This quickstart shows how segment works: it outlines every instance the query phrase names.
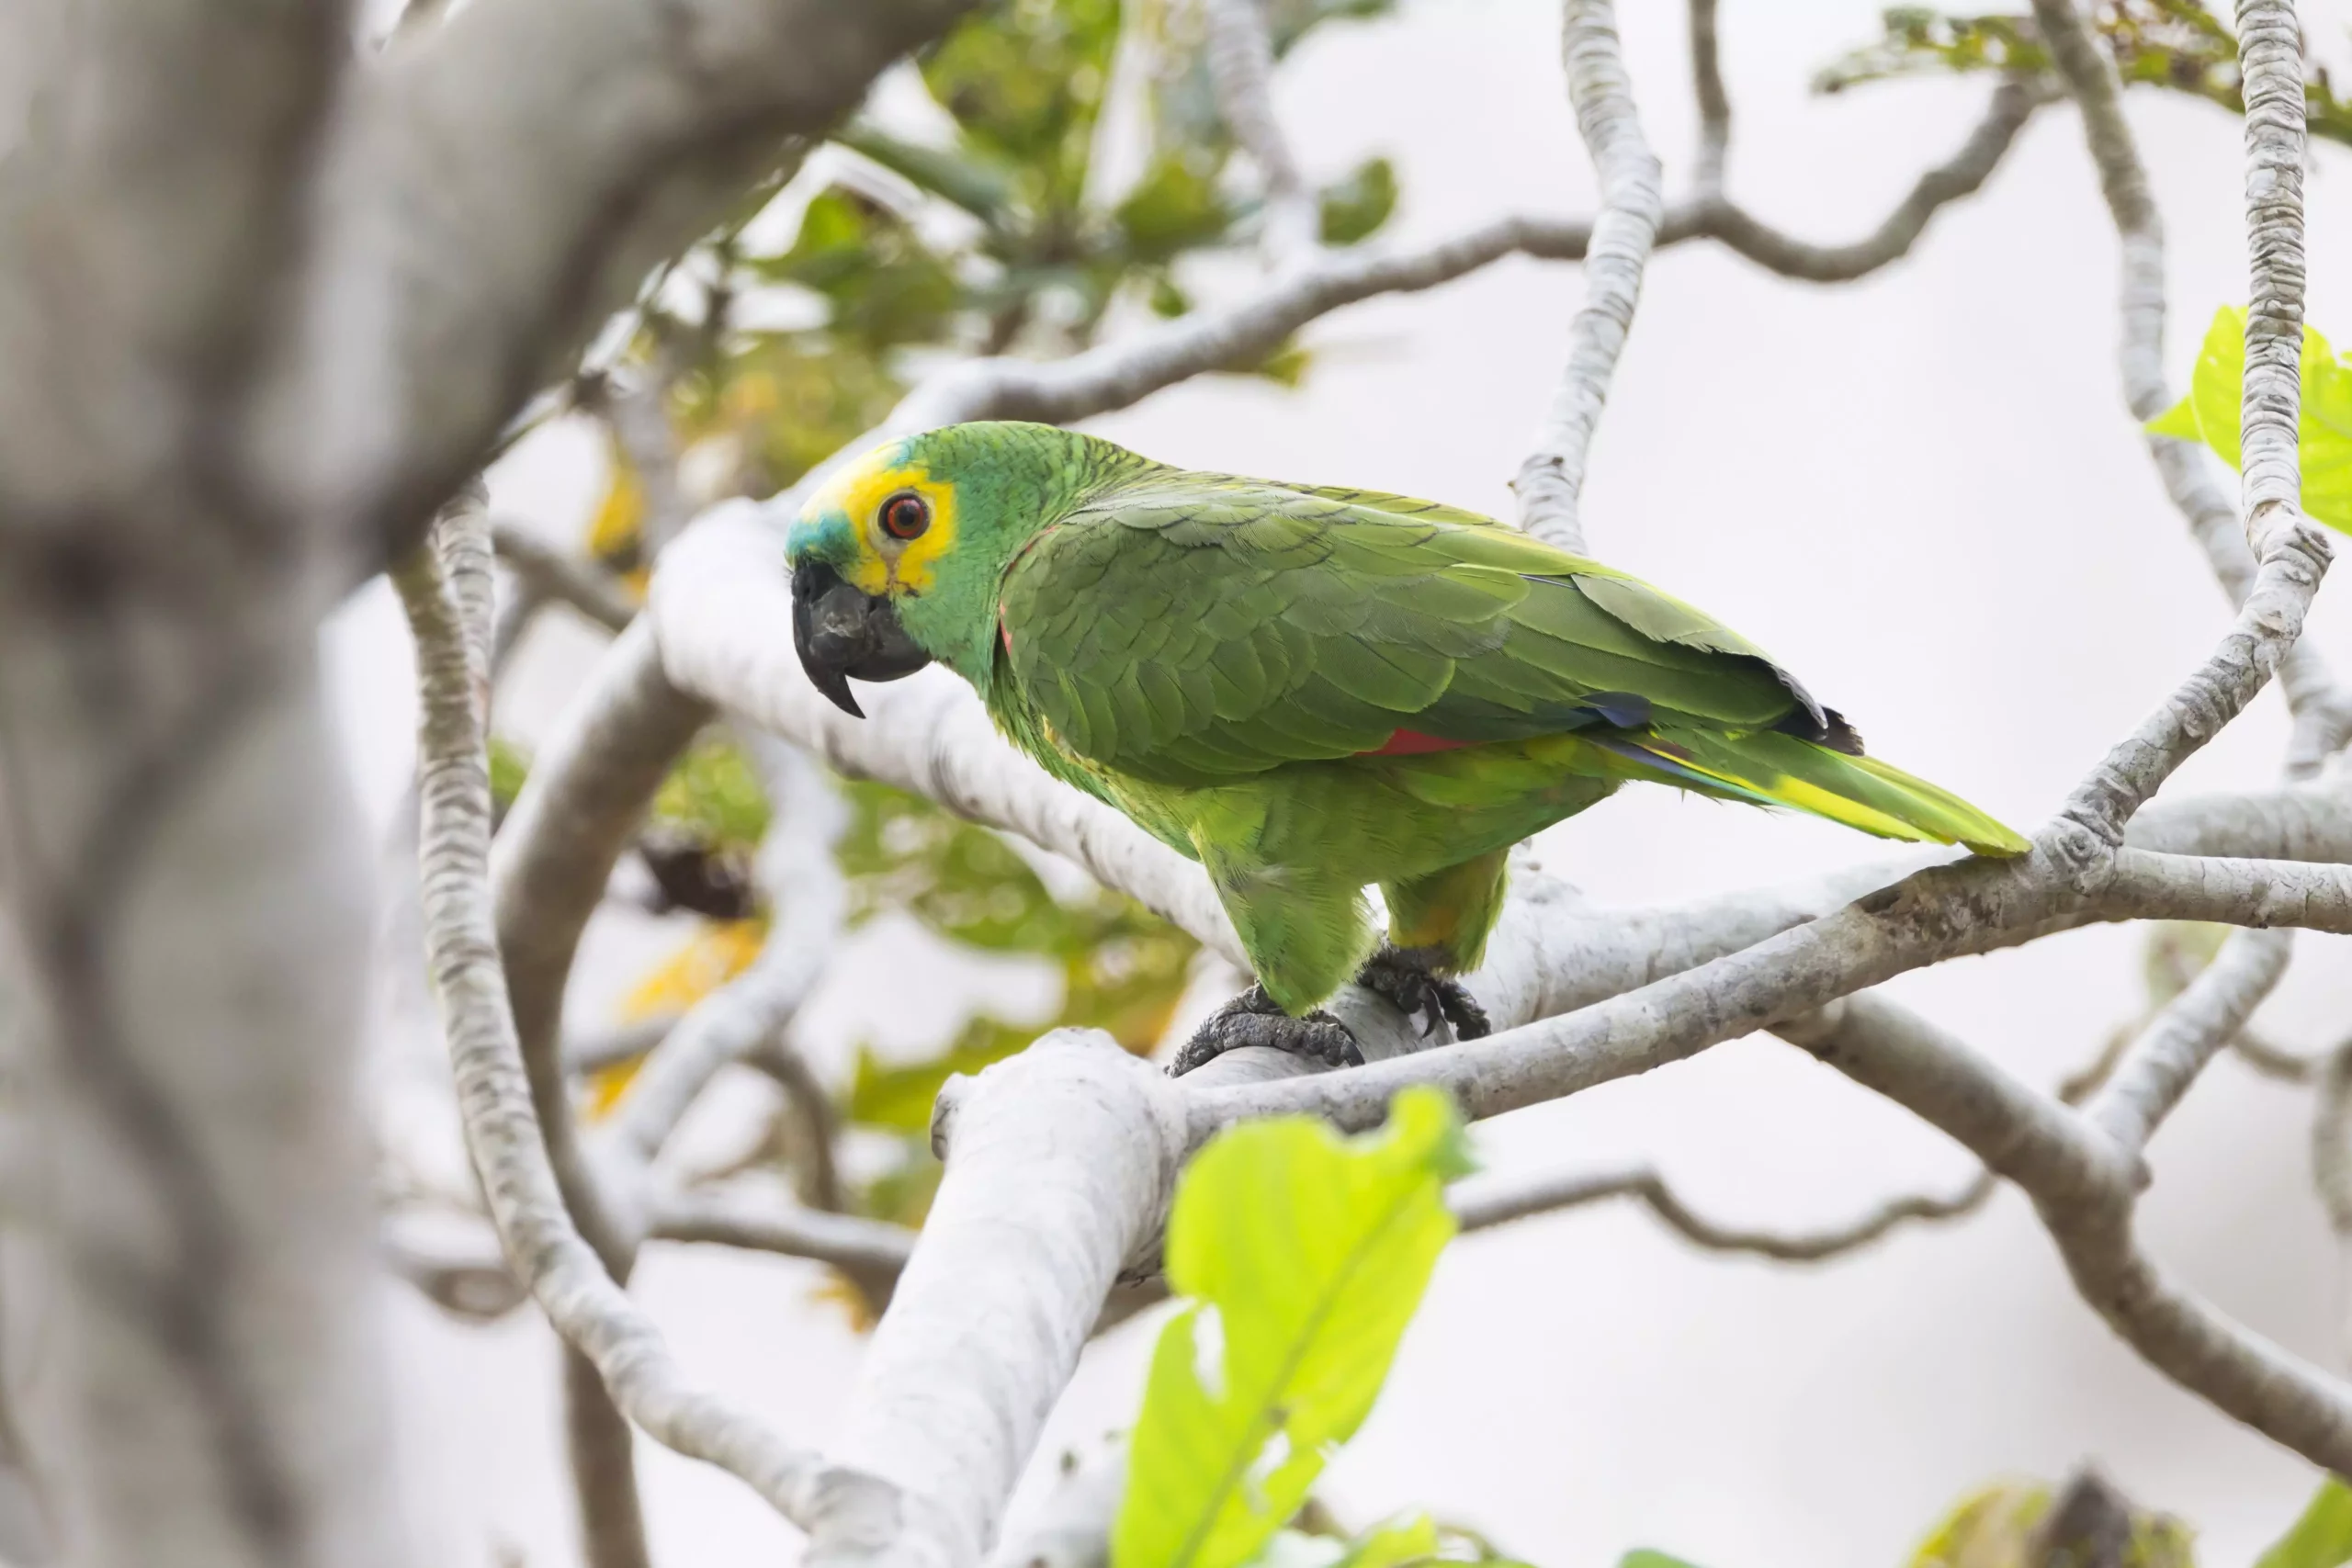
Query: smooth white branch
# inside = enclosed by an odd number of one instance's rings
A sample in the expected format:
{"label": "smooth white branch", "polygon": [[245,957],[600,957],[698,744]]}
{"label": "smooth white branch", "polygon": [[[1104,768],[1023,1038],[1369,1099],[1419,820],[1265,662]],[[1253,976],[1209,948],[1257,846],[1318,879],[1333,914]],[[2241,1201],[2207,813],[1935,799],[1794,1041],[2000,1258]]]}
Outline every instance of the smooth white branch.
{"label": "smooth white branch", "polygon": [[1642,278],[1663,218],[1662,171],[1643,135],[1622,57],[1611,0],[1565,0],[1562,49],[1567,85],[1580,132],[1600,176],[1600,200],[1585,260],[1586,299],[1571,323],[1568,360],[1548,417],[1514,482],[1521,528],[1576,555],[1584,552],[1579,503],[1591,442],[1638,302]]}
{"label": "smooth white branch", "polygon": [[1224,119],[1258,167],[1263,186],[1262,242],[1269,260],[1278,263],[1313,251],[1319,240],[1319,211],[1316,194],[1304,177],[1272,105],[1273,57],[1265,0],[1197,0],[1206,26],[1206,60]]}
{"label": "smooth white branch", "polygon": [[657,1328],[619,1289],[573,1221],[545,1145],[511,1005],[493,919],[489,867],[491,803],[486,750],[487,627],[470,629],[459,607],[485,597],[449,586],[449,579],[489,574],[491,551],[478,515],[457,513],[436,530],[437,551],[414,555],[395,576],[415,635],[423,704],[420,741],[421,857],[427,953],[451,1055],[467,1141],[507,1257],[559,1333],[594,1363],[616,1404],[656,1440],[735,1472],[785,1515],[808,1528],[875,1535],[895,1520],[896,1497],[887,1485],[830,1466],[820,1454],[790,1444],[685,1378]]}

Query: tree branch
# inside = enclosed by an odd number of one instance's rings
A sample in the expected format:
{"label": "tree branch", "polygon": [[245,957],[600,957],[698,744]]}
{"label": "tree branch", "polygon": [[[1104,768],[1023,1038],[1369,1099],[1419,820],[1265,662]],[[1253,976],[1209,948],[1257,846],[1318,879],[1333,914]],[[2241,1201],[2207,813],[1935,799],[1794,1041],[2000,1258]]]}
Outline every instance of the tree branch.
{"label": "tree branch", "polygon": [[847,810],[822,773],[803,753],[770,735],[752,733],[743,742],[766,783],[774,823],[761,848],[756,874],[773,921],[758,957],[744,972],[695,1004],[646,1059],[613,1115],[611,1134],[633,1162],[642,1164],[657,1153],[714,1075],[784,1029],[822,974],[846,915],[847,889],[833,858],[834,847],[847,825]]}
{"label": "tree branch", "polygon": [[1707,1218],[1688,1206],[1654,1169],[1644,1168],[1615,1173],[1551,1173],[1538,1177],[1465,1185],[1454,1190],[1451,1203],[1465,1233],[1622,1197],[1636,1198],[1667,1227],[1701,1249],[1756,1256],[1781,1262],[1820,1262],[1865,1248],[1909,1222],[1949,1222],[1973,1213],[1988,1201],[1997,1183],[1990,1172],[1980,1174],[1956,1194],[1943,1198],[1906,1195],[1889,1200],[1846,1224],[1809,1232],[1782,1233],[1729,1226]]}
{"label": "tree branch", "polygon": [[956,19],[969,0],[875,0],[851,7],[816,0],[481,0],[359,68],[318,172],[322,191],[303,286],[305,320],[277,346],[262,427],[270,433],[264,461],[288,512],[413,534],[414,520],[481,458],[508,417],[637,287],[650,267],[702,233],[754,182],[795,156],[794,140],[820,134],[860,98],[879,70]]}
{"label": "tree branch", "polygon": [[2140,1253],[2132,1235],[2132,1203],[2139,1184],[2138,1164],[2075,1117],[2034,1093],[1957,1039],[1863,996],[1826,1010],[1798,1041],[1824,1061],[1942,1129],[2031,1195],[2082,1296],[2151,1364],[2233,1417],[2339,1473],[2352,1469],[2352,1391],[2188,1296]]}
{"label": "tree branch", "polygon": [[2211,1059],[2240,1034],[2253,1012],[2284,976],[2291,950],[2291,931],[2242,930],[2230,935],[2214,961],[2155,1016],[2131,1044],[2120,1070],[2088,1110],[2089,1120],[2123,1149],[2141,1149]]}
{"label": "tree branch", "polygon": [[[979,1562],[1121,1264],[1156,1233],[1185,1146],[1178,1086],[1099,1032],[1060,1030],[943,1093],[933,1133],[947,1166],[922,1237],[865,1353],[843,1459],[899,1483],[909,1502],[888,1561],[937,1568]],[[829,1567],[855,1560],[820,1529],[811,1543],[810,1562]]]}
{"label": "tree branch", "polygon": [[416,636],[424,705],[420,765],[424,826],[420,838],[428,954],[448,1039],[469,1145],[507,1257],[560,1333],[594,1362],[614,1401],[658,1441],[735,1472],[784,1514],[809,1529],[874,1535],[887,1529],[896,1508],[891,1490],[782,1441],[749,1416],[688,1382],[657,1330],[619,1289],[573,1221],[544,1142],[492,922],[489,867],[490,801],[485,741],[486,661],[458,607],[473,596],[449,592],[447,576],[488,575],[490,553],[485,535],[458,525],[440,535],[440,559],[424,552],[402,567],[397,580]]}
{"label": "tree branch", "polygon": [[1732,109],[1721,71],[1716,0],[1689,0],[1689,29],[1694,94],[1700,118],[1699,146],[1691,175],[1693,187],[1702,198],[1720,195],[1724,186],[1731,131]]}
{"label": "tree branch", "polygon": [[502,518],[492,523],[492,540],[498,560],[514,573],[520,586],[546,601],[564,604],[591,622],[617,634],[636,615],[636,609],[600,570],[544,543],[520,525]]}
{"label": "tree branch", "polygon": [[2051,97],[2040,82],[2007,79],[1995,90],[1983,118],[1951,160],[1926,172],[1875,230],[1862,239],[1841,244],[1818,244],[1797,240],[1771,228],[1722,194],[1720,187],[1701,189],[1697,217],[1703,232],[1755,264],[1784,277],[1821,284],[1851,282],[1906,255],[1940,208],[1981,190],[2034,111]]}
{"label": "tree branch", "polygon": [[[2134,420],[2145,424],[2174,401],[2162,368],[2166,310],[2164,231],[2136,143],[2121,108],[2120,85],[2113,65],[2068,0],[2035,0],[2035,17],[2061,75],[2082,113],[2086,137],[2120,241],[2121,263],[2120,364],[2126,401]],[[2234,509],[2212,477],[2211,460],[2199,445],[2147,434],[2146,440],[2168,494],[2188,523],[2233,602],[2244,607],[2256,588],[2256,564]],[[2322,761],[2352,735],[2352,696],[2330,677],[2314,651],[2290,646],[2278,672],[2298,725],[2289,761],[2294,777],[2315,775]]]}
{"label": "tree branch", "polygon": [[902,1271],[913,1248],[917,1232],[881,1221],[763,1202],[721,1189],[697,1188],[680,1192],[657,1193],[650,1204],[647,1233],[650,1239],[683,1243],[702,1243],[813,1259],[848,1270],[888,1277]]}
{"label": "tree branch", "polygon": [[1585,261],[1586,302],[1571,323],[1568,362],[1548,419],[1514,482],[1522,529],[1577,555],[1584,548],[1578,505],[1591,441],[1638,301],[1642,277],[1663,218],[1660,167],[1642,134],[1617,39],[1611,0],[1565,0],[1562,55],[1580,133],[1599,172],[1601,199]]}
{"label": "tree branch", "polygon": [[1278,262],[1311,253],[1318,244],[1320,218],[1316,195],[1303,176],[1272,107],[1272,80],[1273,59],[1263,0],[1199,0],[1206,25],[1206,59],[1224,119],[1259,169],[1264,186],[1263,243],[1269,260]]}

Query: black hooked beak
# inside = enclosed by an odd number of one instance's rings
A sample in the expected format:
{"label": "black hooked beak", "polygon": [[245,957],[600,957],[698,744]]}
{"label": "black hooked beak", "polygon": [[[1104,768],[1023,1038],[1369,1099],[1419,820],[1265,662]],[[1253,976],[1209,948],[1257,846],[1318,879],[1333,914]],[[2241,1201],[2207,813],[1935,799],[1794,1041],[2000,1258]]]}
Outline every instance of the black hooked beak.
{"label": "black hooked beak", "polygon": [[851,693],[846,677],[881,682],[903,678],[923,668],[932,660],[907,634],[888,600],[868,596],[842,581],[831,565],[809,559],[793,572],[795,647],[806,672],[814,686],[838,707],[854,716],[865,716]]}

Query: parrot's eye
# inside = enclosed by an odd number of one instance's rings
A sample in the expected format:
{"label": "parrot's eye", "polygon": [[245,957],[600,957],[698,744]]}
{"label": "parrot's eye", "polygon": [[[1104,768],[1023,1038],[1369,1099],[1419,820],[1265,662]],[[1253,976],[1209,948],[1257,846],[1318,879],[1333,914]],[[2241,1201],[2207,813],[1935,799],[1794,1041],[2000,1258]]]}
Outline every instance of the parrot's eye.
{"label": "parrot's eye", "polygon": [[884,531],[897,540],[913,540],[927,531],[931,519],[931,509],[923,498],[914,492],[900,492],[890,497],[883,502],[879,512],[879,521]]}

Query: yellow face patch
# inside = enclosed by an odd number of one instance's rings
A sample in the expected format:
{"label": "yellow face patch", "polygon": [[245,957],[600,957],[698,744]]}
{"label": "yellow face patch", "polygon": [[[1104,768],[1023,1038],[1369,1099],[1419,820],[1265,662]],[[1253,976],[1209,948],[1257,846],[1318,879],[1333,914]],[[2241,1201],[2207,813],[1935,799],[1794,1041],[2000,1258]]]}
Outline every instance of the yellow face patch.
{"label": "yellow face patch", "polygon": [[[957,533],[954,486],[932,479],[926,467],[898,461],[904,446],[896,443],[876,449],[837,472],[808,502],[803,515],[820,516],[835,512],[844,518],[856,546],[855,558],[843,569],[844,580],[872,597],[899,592],[926,592],[933,587],[934,563],[952,548]],[[929,507],[929,522],[923,532],[912,539],[899,539],[885,530],[879,518],[886,502],[905,492],[921,497]]]}

